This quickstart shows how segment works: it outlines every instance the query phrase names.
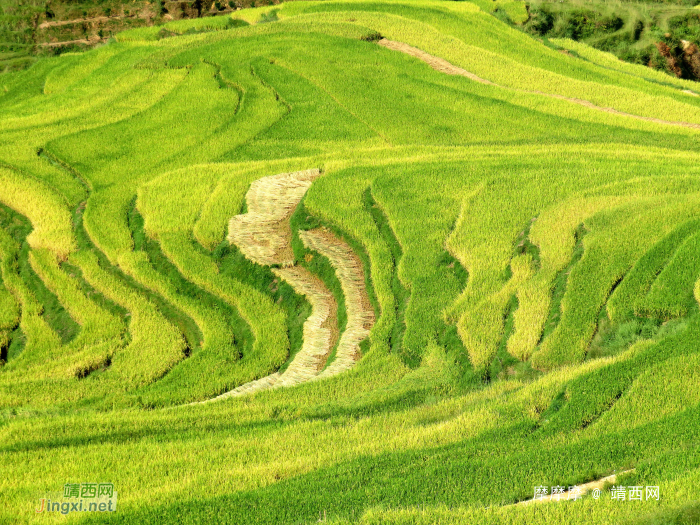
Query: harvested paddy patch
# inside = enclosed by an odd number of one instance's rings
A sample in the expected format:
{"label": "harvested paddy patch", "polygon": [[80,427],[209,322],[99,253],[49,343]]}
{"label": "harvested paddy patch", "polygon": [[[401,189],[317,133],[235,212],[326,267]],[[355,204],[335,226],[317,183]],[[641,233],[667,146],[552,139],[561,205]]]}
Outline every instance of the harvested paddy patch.
{"label": "harvested paddy patch", "polygon": [[230,220],[228,240],[237,246],[246,257],[256,263],[266,266],[274,265],[289,266],[294,265],[294,256],[291,245],[292,235],[289,219],[314,179],[321,175],[318,169],[309,170],[264,177],[252,183],[246,197],[248,212],[234,217]]}
{"label": "harvested paddy patch", "polygon": [[291,268],[273,269],[274,273],[286,281],[294,288],[296,292],[305,296],[312,306],[312,313],[304,324],[304,340],[303,347],[286,370],[280,377],[279,386],[289,386],[310,380],[322,370],[330,353],[338,338],[337,315],[337,304],[331,293],[319,278],[301,266],[296,266]]}
{"label": "harvested paddy patch", "polygon": [[[345,297],[347,312],[347,324],[342,336],[338,337],[338,305],[333,295],[319,278],[303,267],[296,265],[292,248],[292,233],[289,219],[313,181],[321,173],[316,169],[263,177],[252,184],[246,196],[248,212],[234,217],[229,224],[229,241],[236,245],[247,258],[261,265],[283,267],[272,269],[273,273],[290,284],[298,294],[305,296],[312,307],[312,313],[304,324],[304,341],[301,349],[285,370],[244,384],[213,399],[223,399],[269,389],[300,384],[304,382],[334,375],[352,367],[361,355],[359,344],[368,336],[375,319],[366,289],[362,262],[349,245],[325,229],[298,232],[305,246],[328,259],[335,270]],[[334,359],[328,364],[329,357],[337,341],[337,347]]]}
{"label": "harvested paddy patch", "polygon": [[315,230],[300,231],[299,235],[306,246],[329,259],[335,269],[345,297],[347,316],[346,328],[341,337],[336,353],[336,357],[318,377],[327,377],[351,368],[360,357],[360,343],[369,336],[369,332],[375,321],[374,312],[367,293],[361,260],[346,243],[338,238],[329,231],[323,228]]}
{"label": "harvested paddy patch", "polygon": [[269,389],[276,385],[281,375],[280,373],[274,373],[259,379],[249,382],[239,386],[232,390],[209,400],[202,401],[190,404],[201,404],[244,395],[251,394]]}

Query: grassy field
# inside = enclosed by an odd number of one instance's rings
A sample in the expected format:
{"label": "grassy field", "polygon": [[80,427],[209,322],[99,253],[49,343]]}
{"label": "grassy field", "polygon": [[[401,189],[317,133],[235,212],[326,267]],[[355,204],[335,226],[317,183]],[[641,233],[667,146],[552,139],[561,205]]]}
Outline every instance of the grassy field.
{"label": "grassy field", "polygon": [[[522,2],[422,0],[329,0],[268,5],[223,16],[128,30],[94,50],[39,59],[26,70],[0,74],[0,472],[0,523],[465,524],[678,524],[700,522],[700,353],[700,232],[700,85],[636,64],[626,64],[564,32],[546,43],[509,24],[524,12]],[[227,240],[229,220],[248,211],[251,183],[268,175],[320,169],[288,220],[271,225],[289,236],[295,265],[315,274],[334,300],[336,343],[359,312],[373,319],[348,371],[318,380],[199,404],[285,370],[300,351],[313,304],[280,277],[278,265],[258,266]],[[598,498],[513,506],[532,497],[535,487],[575,486],[619,472],[617,487],[659,487],[659,497],[620,501],[608,485]],[[64,493],[65,484],[112,483],[118,495],[117,512],[35,512],[43,500],[79,502]],[[308,231],[350,247],[365,294],[349,293],[341,262],[304,243]],[[423,51],[425,60],[376,44],[382,38]],[[333,347],[322,360],[327,370],[337,357]]]}

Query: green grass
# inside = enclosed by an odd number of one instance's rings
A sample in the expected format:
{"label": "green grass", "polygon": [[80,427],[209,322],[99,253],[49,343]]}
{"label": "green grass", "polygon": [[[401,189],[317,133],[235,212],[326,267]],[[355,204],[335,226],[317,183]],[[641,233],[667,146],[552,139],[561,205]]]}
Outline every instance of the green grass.
{"label": "green grass", "polygon": [[[465,523],[685,523],[695,519],[700,478],[698,356],[700,286],[696,244],[700,196],[698,129],[657,122],[661,120],[700,124],[700,99],[685,92],[696,85],[600,51],[642,50],[656,28],[691,37],[695,26],[677,22],[689,6],[583,2],[552,5],[557,14],[546,43],[532,37],[522,2],[330,1],[269,5],[224,16],[129,30],[106,45],[81,53],[39,58],[30,68],[0,77],[0,454],[3,523],[318,523],[400,524]],[[230,218],[244,211],[247,189],[260,177],[312,168],[322,170],[291,217],[295,261],[320,277],[338,302],[338,328],[346,329],[346,299],[330,261],[302,247],[298,232],[323,226],[347,242],[360,259],[375,321],[354,367],[333,377],[212,403],[191,405],[288,367],[301,348],[311,305],[267,268],[252,263],[226,240]],[[575,485],[631,468],[620,484],[660,486],[661,501],[618,504],[606,488],[601,499],[539,506],[509,506],[532,496],[534,485]],[[113,482],[119,494],[118,512],[108,515],[35,515],[36,495],[92,480]],[[414,57],[376,45],[379,35],[419,48],[494,83],[486,84],[433,69]],[[629,40],[640,20],[645,24],[637,43]],[[0,49],[8,61],[23,49]],[[567,97],[619,112],[605,112]]]}

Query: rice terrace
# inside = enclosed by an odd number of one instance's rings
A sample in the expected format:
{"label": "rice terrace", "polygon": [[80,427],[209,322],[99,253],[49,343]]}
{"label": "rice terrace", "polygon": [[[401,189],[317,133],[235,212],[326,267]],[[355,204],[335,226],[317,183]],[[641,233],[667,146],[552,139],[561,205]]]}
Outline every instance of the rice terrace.
{"label": "rice terrace", "polygon": [[0,523],[161,524],[580,524],[641,525],[700,523],[700,8],[700,0],[645,2],[577,0],[328,0],[257,3],[88,0],[0,0],[0,400]]}

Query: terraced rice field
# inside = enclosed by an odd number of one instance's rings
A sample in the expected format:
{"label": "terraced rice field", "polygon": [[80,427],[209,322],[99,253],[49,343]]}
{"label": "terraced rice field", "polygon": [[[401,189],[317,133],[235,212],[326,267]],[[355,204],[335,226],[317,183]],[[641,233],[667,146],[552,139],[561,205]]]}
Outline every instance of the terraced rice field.
{"label": "terraced rice field", "polygon": [[[621,524],[692,523],[700,511],[700,353],[700,244],[700,101],[695,84],[613,61],[583,44],[559,41],[578,55],[562,53],[501,22],[483,2],[326,0],[241,10],[216,23],[177,21],[161,27],[134,29],[89,52],[39,60],[28,70],[0,76],[0,523],[360,523]],[[111,482],[119,498],[116,512],[37,511],[43,498],[76,502],[64,486]],[[526,504],[538,487],[581,487],[584,497],[542,505]],[[614,498],[620,487],[658,487],[642,500]]]}

